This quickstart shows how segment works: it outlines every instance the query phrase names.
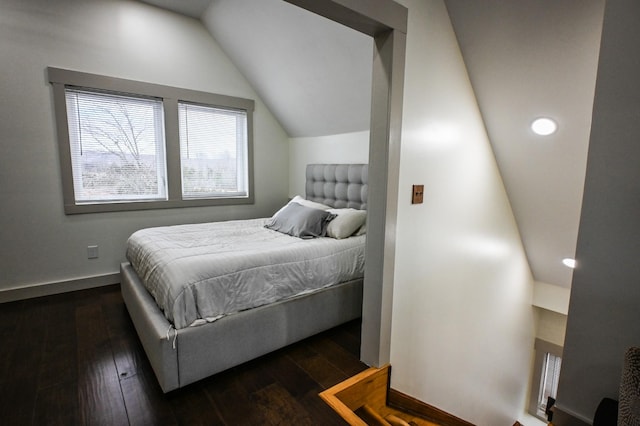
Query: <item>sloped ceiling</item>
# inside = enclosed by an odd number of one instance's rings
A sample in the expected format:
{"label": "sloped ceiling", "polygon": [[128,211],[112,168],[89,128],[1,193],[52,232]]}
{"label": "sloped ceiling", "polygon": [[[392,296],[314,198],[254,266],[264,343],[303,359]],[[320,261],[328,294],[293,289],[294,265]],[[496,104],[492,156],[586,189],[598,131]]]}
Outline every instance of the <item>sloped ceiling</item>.
{"label": "sloped ceiling", "polygon": [[[534,277],[537,281],[567,287],[571,284],[572,271],[560,263],[563,258],[575,255],[595,85],[604,0],[444,0],[449,12],[521,234]],[[368,37],[302,10],[281,0],[141,0],[147,3],[199,18],[253,86],[291,137],[328,135],[369,129],[372,42]],[[554,135],[544,138],[534,135],[529,128],[532,119],[547,115],[558,121],[559,129]]]}
{"label": "sloped ceiling", "polygon": [[332,135],[369,129],[371,89],[371,70],[373,54],[373,42],[371,38],[353,30],[280,0],[214,0],[202,19],[207,28],[264,100],[291,137]]}
{"label": "sloped ceiling", "polygon": [[[535,279],[543,282],[569,287],[573,271],[560,263],[563,258],[573,258],[575,254],[584,182],[604,6],[604,0],[524,0],[514,1],[492,0],[445,0],[505,185]],[[541,115],[553,118],[558,124],[558,132],[548,137],[537,136],[530,129],[529,124]]]}
{"label": "sloped ceiling", "polygon": [[199,20],[200,18],[209,6],[212,0],[140,0],[146,3],[179,13]]}

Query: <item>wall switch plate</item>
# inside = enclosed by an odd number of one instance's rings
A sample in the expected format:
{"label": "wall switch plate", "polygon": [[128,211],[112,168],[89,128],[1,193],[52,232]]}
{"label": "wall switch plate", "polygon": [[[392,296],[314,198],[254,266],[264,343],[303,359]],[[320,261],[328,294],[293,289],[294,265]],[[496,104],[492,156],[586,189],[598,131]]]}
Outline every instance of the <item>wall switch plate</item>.
{"label": "wall switch plate", "polygon": [[88,259],[94,259],[99,257],[98,250],[98,246],[96,245],[92,245],[87,247],[87,255]]}
{"label": "wall switch plate", "polygon": [[424,185],[413,185],[412,190],[412,204],[419,204],[423,203],[423,199]]}

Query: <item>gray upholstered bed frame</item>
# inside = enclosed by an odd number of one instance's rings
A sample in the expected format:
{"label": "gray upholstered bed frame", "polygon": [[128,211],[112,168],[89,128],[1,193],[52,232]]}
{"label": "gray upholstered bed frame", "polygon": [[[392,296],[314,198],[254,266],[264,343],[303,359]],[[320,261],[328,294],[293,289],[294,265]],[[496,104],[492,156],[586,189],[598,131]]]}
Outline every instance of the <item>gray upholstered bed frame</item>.
{"label": "gray upholstered bed frame", "polygon": [[[173,329],[130,265],[124,262],[121,266],[121,289],[124,300],[139,337],[163,391],[167,392],[184,386],[280,348],[353,319],[360,317],[362,304],[362,279],[339,284],[313,293],[230,315],[211,323],[177,330]],[[361,164],[355,165],[315,164],[307,166],[306,198],[340,208],[347,207],[366,209],[368,166]]]}

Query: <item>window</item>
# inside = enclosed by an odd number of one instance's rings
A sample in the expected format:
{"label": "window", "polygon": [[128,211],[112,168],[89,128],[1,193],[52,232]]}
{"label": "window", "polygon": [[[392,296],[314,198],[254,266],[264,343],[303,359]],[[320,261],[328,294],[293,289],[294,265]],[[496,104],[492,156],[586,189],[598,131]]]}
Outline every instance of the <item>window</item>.
{"label": "window", "polygon": [[72,165],[75,200],[78,204],[142,200],[166,200],[166,172],[163,125],[162,101],[157,99],[147,99],[67,88],[65,89],[68,118],[70,152]]}
{"label": "window", "polygon": [[242,195],[247,193],[246,183],[247,179],[244,165],[246,161],[246,113],[242,111],[237,111],[181,102],[179,106],[179,119],[182,181],[182,193],[184,198],[203,198],[230,195]]}
{"label": "window", "polygon": [[533,383],[529,408],[529,413],[546,421],[548,417],[546,413],[548,398],[550,397],[555,400],[557,394],[562,358],[561,359],[562,348],[558,346],[540,339],[536,339],[535,346],[536,353],[534,366]]}
{"label": "window", "polygon": [[248,203],[253,203],[252,184],[252,114],[254,102],[250,100],[57,69],[48,68],[49,80],[53,84],[65,208],[67,214],[94,212]]}
{"label": "window", "polygon": [[542,372],[540,379],[540,389],[538,399],[538,405],[537,410],[539,416],[545,416],[545,411],[547,407],[548,398],[550,397],[555,400],[557,392],[561,363],[561,357],[552,354],[548,352],[544,354]]}

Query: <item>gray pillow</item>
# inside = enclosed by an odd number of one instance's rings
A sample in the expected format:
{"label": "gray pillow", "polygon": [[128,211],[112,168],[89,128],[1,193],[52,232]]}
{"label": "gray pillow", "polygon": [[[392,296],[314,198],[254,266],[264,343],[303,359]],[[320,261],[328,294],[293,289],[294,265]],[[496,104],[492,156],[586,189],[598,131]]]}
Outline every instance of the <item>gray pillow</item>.
{"label": "gray pillow", "polygon": [[274,216],[264,227],[296,237],[303,238],[311,238],[325,236],[328,223],[337,216],[326,211],[313,208],[307,207],[295,202],[291,202]]}

